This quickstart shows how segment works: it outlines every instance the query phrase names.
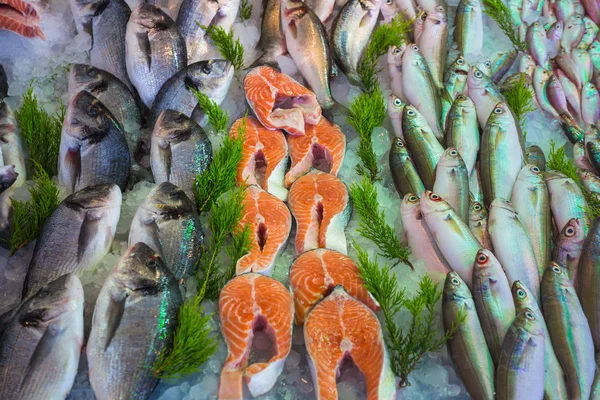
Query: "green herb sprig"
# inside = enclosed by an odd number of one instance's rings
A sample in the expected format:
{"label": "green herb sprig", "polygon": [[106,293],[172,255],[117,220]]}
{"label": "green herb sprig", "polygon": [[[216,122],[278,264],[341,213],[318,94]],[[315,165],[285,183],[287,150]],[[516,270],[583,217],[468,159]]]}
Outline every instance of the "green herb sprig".
{"label": "green herb sprig", "polygon": [[235,39],[234,36],[233,29],[230,29],[227,33],[223,27],[215,25],[205,26],[198,24],[201,28],[205,30],[207,36],[214,42],[216,47],[224,58],[232,63],[235,69],[239,70],[243,69],[244,57],[244,49],[239,39]]}
{"label": "green herb sprig", "polygon": [[[385,321],[386,343],[390,356],[391,367],[394,373],[399,379],[398,388],[402,388],[410,385],[409,376],[426,353],[439,350],[456,332],[458,325],[454,325],[440,337],[435,318],[435,310],[437,303],[441,300],[442,290],[426,275],[421,279],[416,297],[408,298],[404,290],[399,288],[397,277],[393,273],[392,268],[385,264],[380,267],[376,258],[372,261],[366,252],[355,243],[355,248],[357,252],[358,266],[366,287],[380,305]],[[407,329],[400,326],[395,319],[402,309],[406,309],[412,317],[410,325]],[[459,321],[464,320],[464,316],[460,316]]]}
{"label": "green herb sprig", "polygon": [[212,125],[216,132],[220,134],[226,132],[227,125],[228,121],[228,114],[222,110],[220,106],[203,93],[193,88],[190,89],[195,96],[200,107],[206,115],[210,124]]}
{"label": "green herb sprig", "polygon": [[483,0],[484,9],[487,14],[495,20],[497,24],[518,50],[523,51],[527,51],[527,44],[520,39],[518,32],[512,21],[510,11],[506,5],[504,4],[502,0]]}
{"label": "green herb sprig", "polygon": [[531,86],[527,85],[526,74],[521,72],[518,79],[513,80],[509,86],[505,88],[502,92],[506,99],[509,107],[517,119],[520,125],[524,140],[526,139],[527,133],[525,129],[525,123],[527,114],[536,110],[537,108],[534,102],[534,98],[535,94]]}
{"label": "green herb sprig", "polygon": [[368,178],[364,178],[359,182],[351,185],[350,191],[355,209],[360,217],[359,225],[357,231],[361,235],[375,243],[379,250],[379,254],[386,258],[395,260],[396,264],[401,262],[407,264],[410,268],[414,270],[412,263],[408,260],[410,253],[409,248],[403,245],[398,239],[395,229],[386,222],[385,212],[379,209],[379,203],[377,197],[377,192],[373,183]]}
{"label": "green herb sprig", "polygon": [[250,4],[248,0],[242,0],[240,6],[239,15],[242,22],[250,19],[252,14],[253,6],[254,5]]}

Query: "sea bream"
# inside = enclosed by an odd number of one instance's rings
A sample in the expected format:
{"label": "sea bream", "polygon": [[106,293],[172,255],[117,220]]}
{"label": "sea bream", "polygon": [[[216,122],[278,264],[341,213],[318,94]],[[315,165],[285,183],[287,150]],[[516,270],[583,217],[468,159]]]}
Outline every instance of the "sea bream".
{"label": "sea bream", "polygon": [[285,184],[285,173],[288,163],[288,145],[282,132],[278,129],[270,130],[264,127],[256,118],[249,116],[235,121],[230,130],[230,137],[236,137],[243,132],[244,142],[241,161],[238,165],[236,180],[238,184],[257,185],[285,202],[289,193]]}
{"label": "sea bream", "polygon": [[0,388],[0,397],[4,399],[24,400],[35,399],[65,399],[71,390],[78,368],[81,349],[84,341],[84,323],[83,319],[84,297],[82,284],[76,276],[68,274],[62,276],[40,288],[30,299],[20,305],[16,314],[8,324],[0,337],[0,374],[2,381]]}
{"label": "sea bream", "polygon": [[96,98],[87,91],[81,91],[73,97],[68,107],[61,135],[61,140],[59,153],[58,178],[59,186],[69,194],[91,185],[106,184],[116,184],[123,190],[128,180],[130,168],[130,154],[127,142],[121,125],[107,108]]}
{"label": "sea bream", "polygon": [[[286,359],[291,349],[294,312],[293,299],[288,290],[277,280],[255,273],[248,273],[236,277],[229,281],[220,292],[219,303],[219,314],[222,335],[229,351],[221,372],[218,393],[219,399],[243,399],[244,380],[253,398],[261,395],[272,389],[283,370]],[[266,362],[247,365],[254,335],[257,331],[264,331],[274,343],[272,357]]]}
{"label": "sea bream", "polygon": [[151,368],[164,350],[169,349],[172,345],[174,332],[178,323],[177,319],[182,300],[177,281],[156,252],[143,243],[136,243],[129,248],[119,260],[105,281],[97,298],[92,320],[92,326],[86,348],[90,382],[97,400],[132,399],[148,398],[158,382]]}

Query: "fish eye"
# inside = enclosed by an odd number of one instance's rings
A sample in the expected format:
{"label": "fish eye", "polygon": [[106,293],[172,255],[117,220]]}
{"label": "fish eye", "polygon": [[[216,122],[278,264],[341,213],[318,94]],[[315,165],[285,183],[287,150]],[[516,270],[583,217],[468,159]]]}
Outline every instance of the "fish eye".
{"label": "fish eye", "polygon": [[557,273],[561,273],[561,271],[560,267],[556,266],[555,264],[552,268],[553,272]]}
{"label": "fish eye", "polygon": [[401,51],[399,47],[395,47],[393,51],[395,54],[399,54]]}
{"label": "fish eye", "polygon": [[48,289],[46,288],[44,288],[40,290],[37,297],[44,298],[48,297],[50,293]]}
{"label": "fish eye", "polygon": [[529,311],[525,312],[525,314],[526,318],[531,320],[535,319],[534,315],[530,312]]}
{"label": "fish eye", "polygon": [[87,115],[92,118],[97,117],[98,113],[98,108],[95,106],[90,106],[87,111]]}
{"label": "fish eye", "polygon": [[414,45],[412,46],[413,50],[418,51],[419,51],[419,47],[416,45]]}
{"label": "fish eye", "polygon": [[487,67],[491,67],[491,62],[488,60],[487,59],[484,63]]}
{"label": "fish eye", "polygon": [[153,258],[151,258],[146,264],[148,267],[153,269],[155,268],[157,264],[155,259]]}
{"label": "fish eye", "polygon": [[517,292],[517,296],[520,298],[525,298],[526,296],[526,292],[524,290],[520,289],[518,289]]}
{"label": "fish eye", "polygon": [[398,98],[394,98],[394,105],[398,106],[402,105],[402,103],[400,99]]}
{"label": "fish eye", "polygon": [[202,71],[203,73],[208,75],[209,74],[212,72],[212,68],[210,64],[205,64],[207,65],[203,66]]}
{"label": "fish eye", "polygon": [[482,76],[483,76],[481,72],[477,70],[476,72],[475,70],[474,76],[477,78],[482,78]]}
{"label": "fish eye", "polygon": [[434,193],[430,193],[429,198],[434,201],[440,201],[441,199],[442,198],[438,195]]}
{"label": "fish eye", "polygon": [[540,171],[538,167],[537,166],[533,166],[531,169],[531,171],[535,173],[539,173]]}
{"label": "fish eye", "polygon": [[414,202],[418,200],[418,199],[415,195],[411,195],[408,200],[412,202]]}
{"label": "fish eye", "polygon": [[454,149],[452,150],[448,153],[452,156],[457,156],[458,154],[458,152]]}
{"label": "fish eye", "polygon": [[416,115],[414,111],[412,110],[408,110],[407,113],[409,116],[412,116]]}
{"label": "fish eye", "polygon": [[392,5],[392,0],[386,0],[386,4],[390,5],[391,3]]}
{"label": "fish eye", "polygon": [[178,189],[177,191],[173,191],[169,192],[168,197],[171,199],[178,199],[180,196],[180,192]]}
{"label": "fish eye", "polygon": [[87,71],[87,76],[89,77],[93,77],[96,73],[96,69],[92,67],[90,67]]}
{"label": "fish eye", "polygon": [[460,283],[460,281],[456,278],[452,278],[452,283],[455,285],[459,285]]}
{"label": "fish eye", "polygon": [[505,199],[503,199],[503,202],[506,204],[511,205],[512,204],[509,200]]}
{"label": "fish eye", "polygon": [[502,114],[503,111],[502,110],[500,107],[496,107],[494,110],[494,113],[497,114]]}
{"label": "fish eye", "polygon": [[480,211],[482,208],[480,204],[479,203],[475,203],[473,207],[474,210],[476,211]]}
{"label": "fish eye", "polygon": [[460,59],[457,59],[457,64],[461,65],[464,64],[464,60],[462,58],[458,58]]}
{"label": "fish eye", "polygon": [[567,237],[571,237],[575,235],[575,230],[574,228],[570,226],[565,230],[565,234]]}
{"label": "fish eye", "polygon": [[488,257],[484,254],[482,253],[478,255],[477,260],[480,263],[484,263],[488,261]]}
{"label": "fish eye", "polygon": [[397,138],[396,141],[396,145],[400,147],[405,147],[403,141],[402,142],[401,138]]}

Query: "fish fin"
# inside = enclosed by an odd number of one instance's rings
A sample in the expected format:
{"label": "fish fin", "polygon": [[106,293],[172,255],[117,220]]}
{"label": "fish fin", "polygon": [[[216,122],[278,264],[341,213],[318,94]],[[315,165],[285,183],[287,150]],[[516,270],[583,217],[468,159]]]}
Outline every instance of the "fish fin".
{"label": "fish fin", "polygon": [[37,373],[39,367],[53,351],[56,343],[64,331],[64,329],[51,324],[45,330],[34,351],[29,361],[20,386],[22,388],[32,375]]}
{"label": "fish fin", "polygon": [[440,95],[442,99],[446,101],[450,104],[452,105],[454,101],[454,100],[448,90],[444,88],[441,88],[440,91]]}
{"label": "fish fin", "polygon": [[106,351],[110,345],[120,324],[124,312],[126,296],[119,300],[111,299],[108,305],[106,312],[107,317],[106,326],[106,335],[104,345],[104,351]]}
{"label": "fish fin", "polygon": [[140,48],[145,56],[145,60],[148,67],[148,70],[151,70],[151,64],[152,52],[150,42],[147,34],[148,33],[140,32],[136,34],[136,38],[138,43],[139,48]]}
{"label": "fish fin", "polygon": [[161,162],[164,166],[166,170],[167,181],[170,179],[172,159],[172,151],[171,147],[170,142],[165,140],[166,145],[164,147],[159,144],[159,148],[158,152],[159,154],[159,158]]}
{"label": "fish fin", "polygon": [[77,262],[81,262],[82,259],[88,249],[92,244],[99,230],[100,226],[99,222],[101,218],[99,214],[93,211],[88,211],[85,216],[84,220],[81,227],[78,239]]}
{"label": "fish fin", "polygon": [[81,150],[79,146],[75,148],[69,147],[69,148],[65,157],[64,164],[68,167],[68,171],[70,171],[70,176],[68,176],[71,185],[70,190],[74,192],[80,177],[81,171]]}

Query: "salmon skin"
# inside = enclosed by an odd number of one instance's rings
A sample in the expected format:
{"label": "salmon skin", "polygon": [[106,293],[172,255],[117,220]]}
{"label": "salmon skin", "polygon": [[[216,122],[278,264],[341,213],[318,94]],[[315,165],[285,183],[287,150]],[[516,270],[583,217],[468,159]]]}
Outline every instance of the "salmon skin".
{"label": "salmon skin", "polygon": [[240,229],[249,224],[251,230],[252,246],[251,251],[239,259],[236,266],[237,275],[249,272],[257,272],[270,277],[273,270],[275,260],[287,242],[291,228],[292,220],[289,209],[281,200],[256,186],[252,185],[247,188],[244,201],[245,213],[240,222]]}
{"label": "salmon skin", "polygon": [[358,267],[350,257],[336,251],[327,249],[316,249],[301,254],[292,264],[289,278],[295,306],[295,321],[298,326],[303,324],[309,311],[338,285],[342,285],[348,293],[376,312],[380,309],[378,304],[365,287],[364,282],[360,275]]}
{"label": "salmon skin", "polygon": [[251,70],[244,79],[244,87],[247,101],[258,119],[267,129],[283,129],[291,135],[305,135],[305,124],[317,125],[321,117],[321,108],[317,102],[315,94],[287,75],[266,66],[260,66]]}
{"label": "salmon skin", "polygon": [[348,356],[366,377],[367,400],[393,400],[396,396],[395,378],[391,370],[380,324],[374,312],[346,292],[339,284],[329,296],[319,303],[309,314],[304,326],[304,334],[317,400],[337,400],[336,376],[339,367]]}
{"label": "salmon skin", "polygon": [[[222,400],[243,400],[243,380],[245,381],[252,396],[256,397],[271,390],[283,369],[285,361],[290,351],[292,342],[293,316],[294,311],[292,298],[289,292],[280,282],[257,273],[248,273],[234,278],[226,284],[221,292],[219,300],[219,312],[222,333],[228,349],[228,355],[223,366],[219,383],[218,398]],[[269,361],[248,366],[248,360],[254,333],[262,329],[269,335],[274,344],[274,355]]]}
{"label": "salmon skin", "polygon": [[329,248],[345,254],[347,253],[344,229],[350,219],[352,211],[348,190],[345,184],[333,175],[312,169],[313,170],[295,181],[289,192],[288,203],[297,225],[295,243],[297,254],[301,254],[309,250],[317,248]]}
{"label": "salmon skin", "polygon": [[[265,128],[256,118],[250,116],[246,118],[246,126],[241,160],[238,165],[236,181],[241,184],[256,185],[284,201],[287,200],[288,191],[284,184],[284,178],[288,160],[288,145],[283,134],[280,130],[270,130]],[[239,118],[232,126],[230,132],[230,137],[237,137],[239,129],[243,122],[243,118]]]}
{"label": "salmon skin", "polygon": [[40,18],[33,6],[21,0],[0,0],[0,29],[3,29],[11,31],[28,38],[40,38],[45,41],[45,36],[42,30],[39,26]]}
{"label": "salmon skin", "polygon": [[290,155],[292,163],[290,171],[285,175],[285,182],[288,187],[297,179],[308,172],[312,166],[319,170],[336,175],[341,167],[344,156],[346,144],[346,138],[339,126],[332,124],[323,117],[317,125],[307,125],[304,136],[288,136],[287,140]]}

